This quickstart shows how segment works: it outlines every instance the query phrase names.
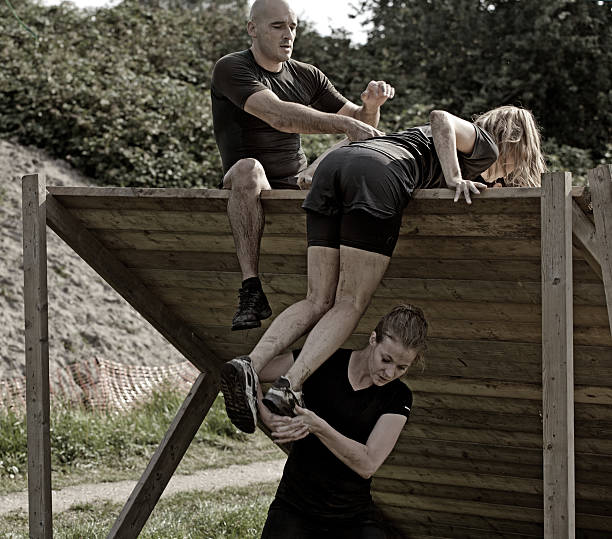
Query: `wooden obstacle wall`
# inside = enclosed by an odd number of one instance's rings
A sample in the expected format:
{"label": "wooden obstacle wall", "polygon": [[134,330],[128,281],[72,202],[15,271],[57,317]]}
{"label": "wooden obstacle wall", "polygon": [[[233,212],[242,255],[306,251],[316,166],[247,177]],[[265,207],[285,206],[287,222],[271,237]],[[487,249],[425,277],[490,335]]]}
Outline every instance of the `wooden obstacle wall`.
{"label": "wooden obstacle wall", "polygon": [[[422,306],[431,325],[426,371],[411,373],[408,383],[415,393],[414,413],[392,454],[372,483],[375,499],[405,537],[573,537],[574,519],[576,536],[601,538],[612,536],[612,343],[606,286],[610,265],[605,248],[606,205],[590,214],[590,194],[582,188],[571,189],[569,174],[546,175],[544,189],[494,189],[481,194],[472,205],[454,203],[449,190],[425,190],[418,193],[405,212],[400,238],[389,269],[348,345],[362,346],[381,315],[401,301]],[[248,352],[266,328],[244,332],[229,331],[240,275],[226,213],[227,192],[215,190],[141,189],[48,187],[45,203],[46,222],[204,373],[199,380],[108,537],[133,537],[142,527],[216,394],[219,363]],[[306,295],[305,216],[300,208],[304,192],[276,191],[261,195],[267,218],[260,267],[265,288],[275,314]],[[612,192],[609,167],[602,167],[601,184]],[[193,396],[204,392],[206,405]],[[47,448],[37,449],[41,459]]]}

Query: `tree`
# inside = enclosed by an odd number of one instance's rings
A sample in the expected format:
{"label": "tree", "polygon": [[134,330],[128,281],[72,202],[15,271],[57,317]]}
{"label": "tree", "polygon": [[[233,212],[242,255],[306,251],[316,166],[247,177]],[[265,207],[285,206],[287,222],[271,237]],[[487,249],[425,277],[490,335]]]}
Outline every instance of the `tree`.
{"label": "tree", "polygon": [[[565,144],[602,150],[612,136],[612,92],[610,82],[612,78],[612,11],[608,2],[563,0],[364,0],[361,9],[371,9],[374,26],[365,49],[381,65],[385,75],[408,98],[413,95],[465,117],[502,104],[517,104],[532,109],[542,125],[545,136],[552,137]],[[406,106],[398,99],[395,107]]]}

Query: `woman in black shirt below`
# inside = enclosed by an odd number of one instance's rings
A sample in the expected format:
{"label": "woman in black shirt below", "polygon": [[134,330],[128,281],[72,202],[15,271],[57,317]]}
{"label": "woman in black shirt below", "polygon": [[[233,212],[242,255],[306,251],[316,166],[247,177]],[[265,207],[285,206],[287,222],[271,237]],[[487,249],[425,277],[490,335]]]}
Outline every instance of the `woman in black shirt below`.
{"label": "woman in black shirt below", "polygon": [[483,114],[470,123],[444,111],[432,111],[430,124],[349,144],[331,151],[313,164],[316,168],[311,189],[303,205],[307,212],[308,262],[308,291],[305,299],[289,307],[276,318],[250,354],[230,361],[223,366],[221,384],[229,417],[236,426],[246,432],[254,432],[257,418],[255,390],[257,386],[257,375],[273,357],[288,349],[298,338],[310,331],[298,358],[286,374],[277,380],[267,393],[264,402],[277,415],[292,415],[295,403],[299,404],[302,384],[350,336],[368,305],[386,270],[399,234],[403,211],[415,189],[448,187],[455,190],[455,202],[462,196],[471,204],[470,194],[486,188],[484,181],[493,182],[502,176],[508,186],[530,186],[539,184],[540,173],[545,169],[540,149],[540,138],[534,118],[528,110],[506,105]]}
{"label": "woman in black shirt below", "polygon": [[[293,442],[275,498],[271,505],[261,539],[343,539],[382,539],[388,536],[370,495],[371,478],[392,450],[409,415],[412,404],[412,392],[399,378],[404,375],[409,367],[422,362],[427,330],[427,324],[422,311],[412,305],[399,305],[381,319],[364,349],[353,351],[339,348],[305,383],[304,388],[308,409],[297,407],[293,418],[274,415],[259,401],[260,416],[278,442]],[[270,381],[287,371],[298,351],[278,356],[259,374],[262,381]]]}

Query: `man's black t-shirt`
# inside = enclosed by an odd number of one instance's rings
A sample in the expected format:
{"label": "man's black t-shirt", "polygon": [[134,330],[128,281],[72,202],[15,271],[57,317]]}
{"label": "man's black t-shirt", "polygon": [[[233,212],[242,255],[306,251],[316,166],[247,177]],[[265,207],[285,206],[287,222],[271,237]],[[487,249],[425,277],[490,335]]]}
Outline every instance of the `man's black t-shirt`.
{"label": "man's black t-shirt", "polygon": [[[445,183],[439,159],[434,145],[430,124],[403,131],[352,143],[329,154],[320,164],[313,179],[313,185],[302,207],[326,215],[332,215],[338,212],[347,213],[356,209],[361,209],[379,218],[387,218],[400,213],[409,201],[415,189],[444,187]],[[470,155],[457,152],[458,159],[463,179],[481,181],[480,174],[492,165],[498,157],[498,148],[488,133],[473,123],[476,136],[473,150]]]}
{"label": "man's black t-shirt", "polygon": [[211,86],[211,98],[215,138],[222,158],[224,173],[237,161],[244,158],[256,158],[263,166],[269,180],[294,176],[306,166],[306,160],[301,145],[299,134],[280,132],[265,122],[243,110],[248,97],[259,91],[269,89],[283,101],[311,106],[319,111],[337,113],[347,101],[334,87],[325,75],[317,67],[291,59],[284,62],[280,72],[270,72],[258,65],[250,49],[226,55],[217,62],[213,70]]}
{"label": "man's black t-shirt", "polygon": [[[372,503],[370,492],[371,479],[364,479],[341,461],[315,436],[315,435],[311,434],[305,438],[293,443],[276,496],[303,514],[318,518],[343,520],[366,514]],[[376,423],[381,416],[388,413],[409,416],[412,400],[411,390],[398,379],[383,386],[372,386],[355,392],[348,379],[348,365],[352,350],[340,349],[309,377],[303,387],[306,406],[326,421],[336,430],[345,436],[358,442],[365,444]]]}

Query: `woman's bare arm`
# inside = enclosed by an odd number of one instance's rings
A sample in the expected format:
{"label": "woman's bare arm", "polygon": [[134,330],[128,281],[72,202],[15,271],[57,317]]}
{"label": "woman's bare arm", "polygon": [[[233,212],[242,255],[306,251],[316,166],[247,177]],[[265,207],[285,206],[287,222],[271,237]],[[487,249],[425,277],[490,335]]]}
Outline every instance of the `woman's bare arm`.
{"label": "woman's bare arm", "polygon": [[456,190],[455,203],[463,193],[467,203],[471,204],[470,192],[478,194],[480,189],[487,188],[484,184],[462,179],[457,152],[469,154],[473,151],[476,138],[476,134],[474,125],[445,111],[435,110],[430,113],[430,118],[433,140],[447,186]]}
{"label": "woman's bare arm", "polygon": [[272,433],[276,442],[283,443],[292,441],[296,431],[303,435],[303,431],[296,430],[296,425],[301,424],[307,426],[307,431],[317,436],[326,447],[339,459],[362,477],[369,478],[377,471],[394,447],[407,419],[404,415],[396,414],[385,414],[380,417],[365,444],[353,440],[343,435],[333,428],[324,420],[310,410],[296,406],[297,416],[286,421],[286,427],[280,426]]}

